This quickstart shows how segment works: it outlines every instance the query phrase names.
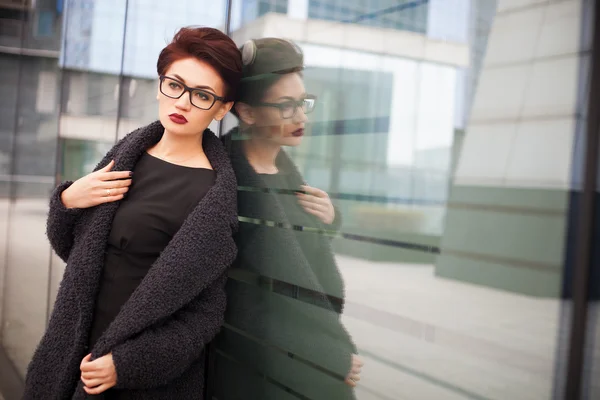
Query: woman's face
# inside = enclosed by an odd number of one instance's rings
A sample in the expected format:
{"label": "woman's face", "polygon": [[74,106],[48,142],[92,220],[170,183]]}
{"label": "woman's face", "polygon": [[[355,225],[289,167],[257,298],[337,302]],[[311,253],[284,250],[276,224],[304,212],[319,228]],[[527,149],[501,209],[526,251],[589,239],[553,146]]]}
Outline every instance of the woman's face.
{"label": "woman's face", "polygon": [[[208,64],[194,58],[187,58],[173,62],[164,74],[168,79],[162,80],[162,92],[160,80],[157,97],[159,104],[159,119],[165,130],[173,134],[182,135],[197,135],[204,131],[214,119],[221,120],[231,108],[233,102],[223,103],[217,99],[209,110],[199,109],[194,104],[206,106],[207,99],[211,99],[211,94],[221,97],[225,96],[225,84],[219,74]],[[186,92],[178,98],[170,98],[177,96],[183,88],[182,84],[201,91],[192,93],[194,105],[190,102],[190,93]]]}
{"label": "woman's face", "polygon": [[[304,132],[305,124],[308,120],[301,106],[295,109],[295,114],[290,118],[283,118],[279,108],[267,106],[256,106],[252,108],[252,114],[254,121],[254,134],[259,135],[261,139],[266,140],[280,146],[297,146],[301,143]],[[261,103],[290,104],[289,101],[296,102],[301,101],[306,97],[305,88],[302,78],[297,72],[283,75],[266,93]]]}

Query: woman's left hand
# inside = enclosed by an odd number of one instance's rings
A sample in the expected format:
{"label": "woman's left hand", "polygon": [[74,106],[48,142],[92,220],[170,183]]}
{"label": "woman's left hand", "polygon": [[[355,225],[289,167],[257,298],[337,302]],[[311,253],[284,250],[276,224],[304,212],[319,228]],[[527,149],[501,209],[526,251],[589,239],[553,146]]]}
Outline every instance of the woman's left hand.
{"label": "woman's left hand", "polygon": [[345,382],[348,386],[353,387],[353,388],[357,386],[358,381],[360,381],[360,375],[362,371],[362,368],[364,364],[361,358],[358,355],[354,354],[352,356],[352,365],[351,370],[346,377]]}
{"label": "woman's left hand", "polygon": [[88,394],[93,395],[99,394],[115,386],[117,382],[117,375],[113,359],[112,354],[108,354],[93,361],[91,361],[91,354],[88,354],[82,361],[80,366],[81,374],[81,379],[85,386],[84,389]]}
{"label": "woman's left hand", "polygon": [[324,223],[328,225],[332,224],[335,218],[335,209],[327,193],[319,189],[305,185],[300,188],[307,193],[305,194],[301,193],[297,193],[299,204],[303,207],[305,211],[317,217]]}

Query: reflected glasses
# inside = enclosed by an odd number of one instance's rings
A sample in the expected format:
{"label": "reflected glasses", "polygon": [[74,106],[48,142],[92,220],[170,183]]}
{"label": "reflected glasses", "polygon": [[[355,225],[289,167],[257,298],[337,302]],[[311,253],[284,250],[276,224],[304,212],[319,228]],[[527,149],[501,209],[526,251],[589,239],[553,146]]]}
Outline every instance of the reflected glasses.
{"label": "reflected glasses", "polygon": [[294,100],[287,101],[279,103],[266,103],[262,102],[255,104],[258,106],[271,107],[278,108],[282,119],[288,119],[293,118],[296,114],[298,108],[302,108],[304,114],[309,114],[314,110],[316,103],[316,96],[308,95],[303,99],[298,101]]}
{"label": "reflected glasses", "polygon": [[187,92],[189,93],[191,105],[203,110],[210,110],[216,101],[226,102],[225,98],[216,95],[210,92],[200,89],[192,88],[187,86],[183,83],[173,78],[162,75],[160,77],[160,92],[166,96],[173,99],[178,99]]}

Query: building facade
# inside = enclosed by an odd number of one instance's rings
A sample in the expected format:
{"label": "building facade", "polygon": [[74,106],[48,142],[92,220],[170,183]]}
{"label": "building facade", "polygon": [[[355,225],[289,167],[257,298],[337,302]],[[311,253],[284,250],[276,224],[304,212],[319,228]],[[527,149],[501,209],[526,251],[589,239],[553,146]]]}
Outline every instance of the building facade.
{"label": "building facade", "polygon": [[[598,95],[589,89],[600,77],[595,31],[595,0],[538,1],[534,0],[232,0],[168,2],[149,0],[0,0],[0,249],[0,398],[19,398],[28,362],[45,328],[65,265],[53,254],[44,233],[49,193],[60,180],[76,179],[90,172],[105,152],[126,133],[156,119],[156,58],[180,26],[201,25],[228,31],[237,44],[260,37],[280,37],[295,41],[305,54],[304,84],[319,99],[301,146],[286,150],[308,183],[326,191],[343,215],[343,225],[331,244],[346,287],[346,304],[342,318],[365,364],[356,393],[357,399],[553,399],[600,398],[600,320],[598,308],[600,270],[596,254],[582,261],[575,256],[586,237],[595,239],[596,231],[581,222],[582,200],[591,187],[583,185],[594,155],[585,151],[593,132]],[[218,342],[212,349],[207,388],[219,400],[233,399],[226,385],[252,381],[246,396],[252,400],[254,387],[274,399],[328,399],[328,388],[339,383],[319,360],[306,360],[288,348],[286,342],[262,343],[228,321]],[[235,117],[227,116],[223,124],[210,126],[221,135],[237,124]],[[269,354],[259,362],[252,354]],[[582,359],[572,356],[582,349]]]}

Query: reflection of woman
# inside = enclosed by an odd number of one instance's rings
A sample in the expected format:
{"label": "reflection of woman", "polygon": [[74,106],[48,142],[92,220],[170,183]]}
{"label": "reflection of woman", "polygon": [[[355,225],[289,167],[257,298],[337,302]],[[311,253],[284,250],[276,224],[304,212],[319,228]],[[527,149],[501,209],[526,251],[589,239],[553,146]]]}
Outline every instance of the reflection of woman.
{"label": "reflection of woman", "polygon": [[[255,363],[266,376],[278,375],[287,368],[278,364],[269,347],[282,349],[303,364],[294,376],[277,378],[279,383],[301,393],[308,387],[317,388],[320,397],[335,399],[354,398],[352,388],[359,379],[360,364],[355,347],[340,320],[344,295],[343,282],[331,250],[329,233],[337,230],[340,220],[326,192],[307,185],[281,146],[297,146],[301,143],[308,114],[315,106],[315,97],[306,94],[301,73],[304,57],[297,46],[288,41],[272,38],[266,38],[247,42],[242,49],[244,72],[235,107],[241,125],[225,136],[224,141],[230,152],[239,187],[238,200],[241,223],[237,240],[239,255],[228,286],[229,306],[226,319],[230,325],[247,332],[266,345],[260,360]],[[248,394],[254,398],[267,398],[267,390],[249,382]],[[227,353],[226,331],[220,343]],[[324,379],[319,383],[316,375]]]}
{"label": "reflection of woman", "polygon": [[25,399],[77,399],[101,393],[104,398],[133,399],[199,399],[203,397],[204,347],[221,328],[225,306],[225,271],[235,257],[236,251],[232,235],[237,226],[235,177],[228,157],[221,143],[207,127],[211,121],[222,119],[232,106],[242,67],[239,50],[227,36],[213,28],[182,28],[160,55],[157,65],[160,82],[157,95],[160,120],[131,133],[113,147],[94,172],[74,182],[66,182],[57,188],[51,199],[47,233],[54,249],[67,265],[48,329],[35,353],[27,374]]}

